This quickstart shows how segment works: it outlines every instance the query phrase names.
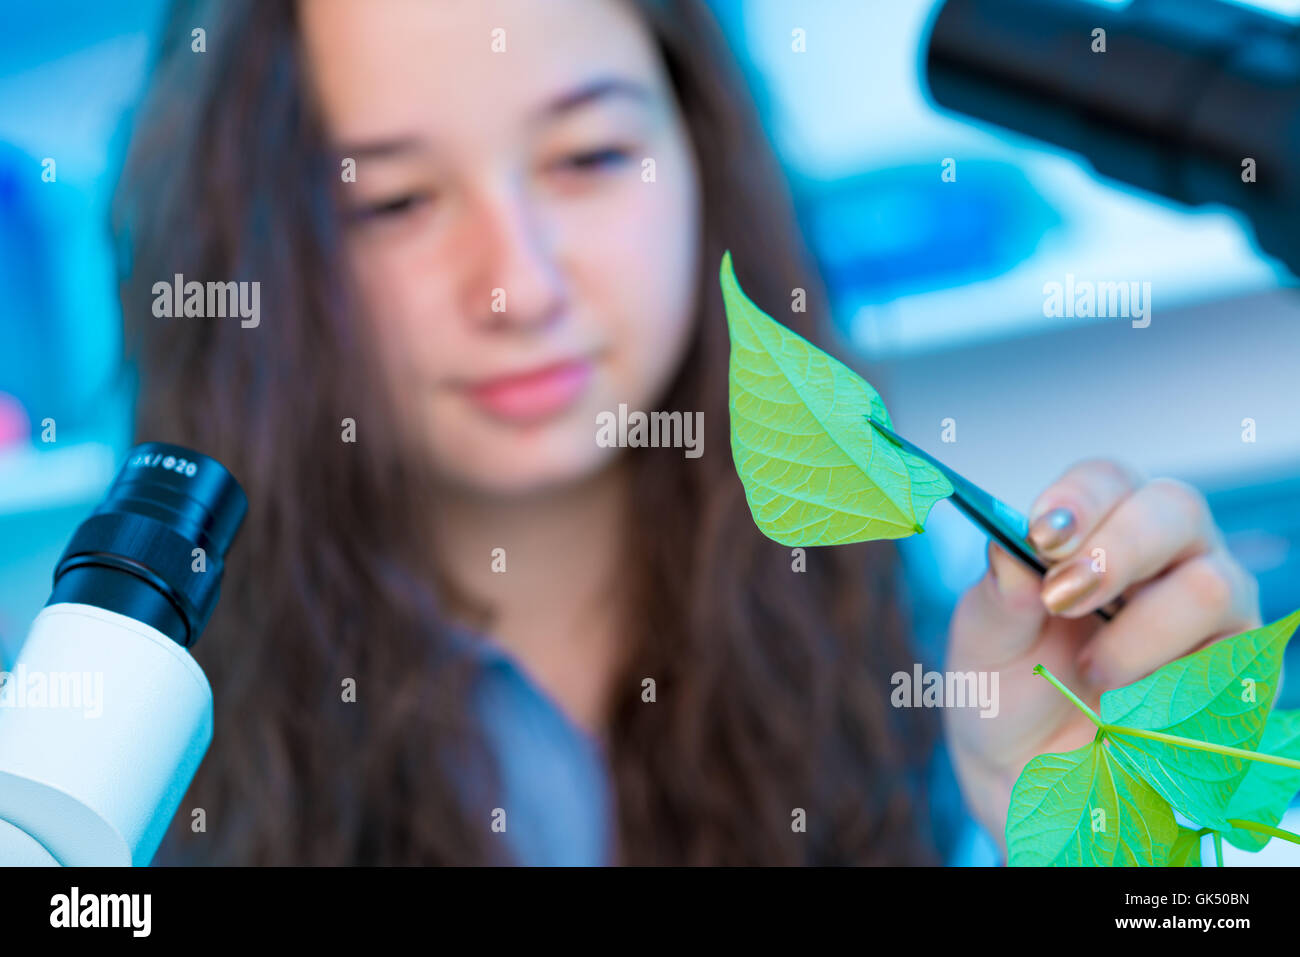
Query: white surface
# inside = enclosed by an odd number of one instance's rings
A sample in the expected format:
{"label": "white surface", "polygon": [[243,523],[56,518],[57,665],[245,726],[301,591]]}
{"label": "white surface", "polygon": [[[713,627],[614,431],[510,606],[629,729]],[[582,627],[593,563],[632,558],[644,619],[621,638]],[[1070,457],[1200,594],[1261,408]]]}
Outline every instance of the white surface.
{"label": "white surface", "polygon": [[42,845],[25,832],[4,821],[0,821],[0,866],[59,866],[57,862]]}
{"label": "white surface", "polygon": [[12,697],[0,710],[0,817],[39,840],[62,865],[148,865],[210,742],[212,733],[212,698],[208,682],[192,656],[165,635],[123,615],[82,604],[50,605],[38,616],[13,668],[12,686],[4,694],[31,683],[23,676],[39,673],[51,689],[59,676],[88,676],[95,685],[97,703],[84,698],[54,706],[14,705]]}
{"label": "white surface", "polygon": [[[868,378],[880,391],[901,434],[1020,511],[1027,511],[1037,495],[1075,461],[1096,456],[1121,460],[1150,475],[1167,475],[1231,487],[1295,472],[1300,455],[1300,379],[1295,367],[1300,351],[1300,294],[1278,291],[1156,313],[1149,328],[1135,329],[1127,324],[1060,326],[1054,333],[867,365]],[[947,417],[956,421],[956,442],[941,442],[942,422]],[[1255,419],[1256,442],[1242,441],[1242,420]]]}

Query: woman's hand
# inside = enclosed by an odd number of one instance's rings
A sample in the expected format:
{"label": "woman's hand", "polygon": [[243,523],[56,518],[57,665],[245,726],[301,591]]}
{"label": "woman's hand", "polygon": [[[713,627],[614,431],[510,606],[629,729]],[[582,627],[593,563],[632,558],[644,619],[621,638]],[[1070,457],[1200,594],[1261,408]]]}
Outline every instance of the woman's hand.
{"label": "woman's hand", "polygon": [[[1159,667],[1213,642],[1261,625],[1256,582],[1228,553],[1203,497],[1190,486],[1167,478],[1144,482],[1119,464],[1090,460],[1074,467],[1040,496],[1030,514],[1030,539],[1051,568],[1042,579],[991,542],[988,573],[965,594],[953,617],[946,668],[950,671],[998,672],[997,716],[981,718],[979,708],[945,708],[944,721],[957,776],[973,813],[1005,851],[1004,830],[1012,787],[1027,762],[1038,753],[1075,750],[1094,738],[1095,725],[1031,668],[1041,662],[1096,711],[1102,691],[1135,682]],[[1120,596],[1125,604],[1108,624],[1092,613]]]}

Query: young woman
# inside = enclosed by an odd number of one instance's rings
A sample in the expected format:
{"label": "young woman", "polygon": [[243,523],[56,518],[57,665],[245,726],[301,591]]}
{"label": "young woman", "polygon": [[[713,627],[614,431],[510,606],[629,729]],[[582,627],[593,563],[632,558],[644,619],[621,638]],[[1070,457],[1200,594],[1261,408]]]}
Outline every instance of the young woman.
{"label": "young woman", "polygon": [[[695,0],[230,1],[176,11],[129,154],[114,214],[122,261],[121,298],[140,375],[138,435],[188,444],[225,462],[242,482],[252,503],[215,618],[196,652],[215,689],[215,740],[158,860],[221,863],[936,863],[924,774],[935,740],[931,710],[890,707],[891,674],[912,668],[894,549],[888,542],[815,551],[795,573],[789,551],[756,532],[728,451],[727,336],[716,272],[728,247],[747,293],[772,311],[800,286],[822,301],[771,154],[705,5]],[[1086,720],[1029,669],[1038,660],[1088,697],[1258,621],[1253,582],[1228,557],[1200,496],[1176,481],[1144,482],[1114,463],[1083,462],[1044,492],[1034,507],[1033,537],[1054,567],[1042,582],[997,549],[951,625],[950,668],[1001,671],[999,717],[955,710],[946,715],[953,761],[971,810],[1000,837],[1013,781],[1030,756],[1087,742]],[[619,408],[703,413],[703,453],[599,445],[596,416]],[[187,280],[260,282],[260,320],[154,317],[152,285]],[[813,339],[822,309],[780,317]],[[1127,605],[1106,628],[1089,612],[1122,594]],[[1107,549],[1105,573],[1090,571],[1095,547]]]}

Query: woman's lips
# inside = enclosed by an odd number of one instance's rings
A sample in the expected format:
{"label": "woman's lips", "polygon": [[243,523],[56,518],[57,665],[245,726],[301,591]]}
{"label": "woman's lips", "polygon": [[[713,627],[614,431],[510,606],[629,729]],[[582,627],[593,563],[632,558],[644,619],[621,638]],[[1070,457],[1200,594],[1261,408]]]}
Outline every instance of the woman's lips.
{"label": "woman's lips", "polygon": [[592,363],[587,360],[574,360],[549,364],[526,372],[496,377],[465,386],[465,392],[472,402],[494,417],[516,423],[534,422],[560,413],[572,404],[585,388],[592,372]]}

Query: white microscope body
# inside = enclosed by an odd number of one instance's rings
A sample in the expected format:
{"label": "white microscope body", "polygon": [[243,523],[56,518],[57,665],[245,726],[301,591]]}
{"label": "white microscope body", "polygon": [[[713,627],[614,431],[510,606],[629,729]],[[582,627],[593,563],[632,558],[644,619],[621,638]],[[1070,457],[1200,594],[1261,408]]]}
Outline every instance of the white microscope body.
{"label": "white microscope body", "polygon": [[155,853],[212,739],[213,711],[210,684],[189,651],[215,605],[225,554],[247,508],[241,488],[219,463],[176,446],[149,443],[134,448],[104,503],[78,530],[60,562],[50,603],[39,613],[14,663],[0,674],[0,865],[147,865]]}

